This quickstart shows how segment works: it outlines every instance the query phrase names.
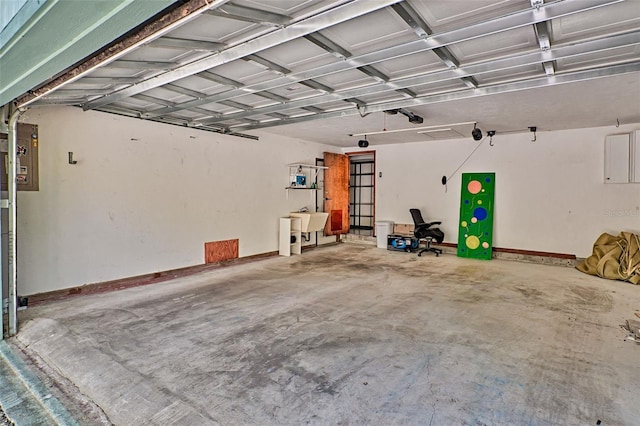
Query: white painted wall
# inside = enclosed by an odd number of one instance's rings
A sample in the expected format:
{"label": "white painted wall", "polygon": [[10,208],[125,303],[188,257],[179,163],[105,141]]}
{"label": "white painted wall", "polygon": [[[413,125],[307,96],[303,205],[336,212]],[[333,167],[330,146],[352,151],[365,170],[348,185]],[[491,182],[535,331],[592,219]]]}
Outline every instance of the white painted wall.
{"label": "white painted wall", "polygon": [[392,220],[397,223],[413,223],[408,208],[416,207],[421,209],[425,220],[441,220],[446,242],[457,242],[457,225],[459,214],[461,172],[496,172],[496,187],[494,221],[494,245],[498,247],[575,254],[580,257],[590,256],[593,243],[602,232],[617,234],[621,231],[640,233],[640,184],[603,184],[605,135],[629,132],[639,129],[640,125],[633,125],[537,133],[537,142],[531,142],[529,133],[494,136],[494,147],[486,142],[449,182],[447,193],[441,183],[441,177],[452,173],[477,145],[471,138],[392,145],[375,145],[377,170],[382,173],[382,178],[377,178],[376,219],[381,220]]}
{"label": "white painted wall", "polygon": [[[312,206],[313,194],[306,191],[291,191],[287,200],[284,188],[288,180],[288,163],[309,162],[337,148],[263,133],[260,142],[67,107],[30,109],[21,121],[40,125],[40,191],[18,193],[18,261],[19,293],[25,295],[204,263],[204,242],[240,238],[240,257],[278,250],[278,218],[303,206]],[[589,255],[594,241],[601,232],[617,233],[623,230],[640,233],[640,184],[604,185],[603,180],[604,136],[640,129],[640,125],[538,133],[538,142],[530,142],[530,134],[496,135],[493,148],[486,142],[451,180],[446,193],[439,179],[455,170],[477,144],[470,139],[373,146],[381,178],[377,178],[376,219],[410,224],[409,207],[421,208],[426,220],[442,220],[447,242],[456,242],[461,172],[495,171],[497,175],[494,245],[500,247]],[[73,151],[78,165],[67,164],[67,151]]]}
{"label": "white painted wall", "polygon": [[[39,124],[40,191],[18,193],[18,266],[19,294],[26,295],[204,263],[204,242],[239,238],[240,257],[277,250],[279,217],[303,206],[312,206],[314,196],[308,191],[290,191],[288,200],[284,189],[288,180],[288,162],[313,162],[325,151],[337,151],[333,147],[265,134],[258,141],[222,135],[67,107],[33,108],[20,121]],[[68,165],[68,151],[73,151],[78,164]]]}

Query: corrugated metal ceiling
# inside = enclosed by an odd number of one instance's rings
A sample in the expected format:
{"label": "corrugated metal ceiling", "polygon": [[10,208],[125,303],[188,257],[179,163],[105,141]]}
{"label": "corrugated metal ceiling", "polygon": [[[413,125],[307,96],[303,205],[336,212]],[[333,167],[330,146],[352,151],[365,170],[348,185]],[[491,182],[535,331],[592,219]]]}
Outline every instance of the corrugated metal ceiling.
{"label": "corrugated metal ceiling", "polygon": [[[453,1],[408,0],[234,0],[214,2],[209,9],[164,33],[149,36],[144,43],[37,98],[25,97],[20,102],[34,105],[63,104],[230,134],[243,134],[253,129],[348,115],[356,115],[498,93],[504,93],[611,76],[640,72],[640,2],[611,0],[515,1],[493,0]],[[457,137],[460,131],[454,130],[428,134],[430,138]]]}

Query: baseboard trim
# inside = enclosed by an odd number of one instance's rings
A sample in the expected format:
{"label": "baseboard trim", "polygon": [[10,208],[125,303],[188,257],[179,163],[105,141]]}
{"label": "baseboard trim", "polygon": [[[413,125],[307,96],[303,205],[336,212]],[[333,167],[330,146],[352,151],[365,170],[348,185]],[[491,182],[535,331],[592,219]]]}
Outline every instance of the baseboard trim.
{"label": "baseboard trim", "polygon": [[[248,263],[278,256],[279,251],[273,251],[232,259],[212,263],[195,265],[169,270],[102,282],[88,284],[47,292],[39,293],[27,296],[29,306],[36,306],[77,296],[109,292],[119,290],[158,283],[195,274],[201,272],[235,265]],[[339,243],[331,243],[318,246],[313,245],[303,246],[301,250],[306,251],[321,247],[335,245]]]}
{"label": "baseboard trim", "polygon": [[[153,284],[191,275],[201,272],[235,265],[248,263],[278,256],[278,251],[272,251],[214,263],[194,265],[186,267],[146,274],[98,283],[94,283],[46,292],[28,295],[29,306],[36,306],[77,296],[102,293]],[[575,255],[571,254],[493,247],[494,257],[503,258],[499,253],[504,253],[509,258],[514,260],[529,261],[535,258],[542,259],[546,258],[559,260],[568,266],[573,266],[578,260]],[[313,245],[303,246],[301,250],[306,251],[321,247],[337,245],[339,242],[317,246]],[[456,250],[458,244],[444,242],[437,245]],[[535,263],[548,263],[543,260]]]}
{"label": "baseboard trim", "polygon": [[243,264],[277,256],[277,251],[263,253],[212,263],[195,265],[169,270],[102,282],[94,283],[30,295],[28,295],[29,306],[35,306],[76,296],[108,292],[118,290],[146,285],[154,284],[206,271],[234,265]]}
{"label": "baseboard trim", "polygon": [[[492,251],[492,258],[496,259],[520,261],[525,262],[561,266],[573,267],[581,261],[573,254],[547,252],[507,248],[494,247]],[[353,235],[349,234],[350,235],[343,240],[348,243],[361,244],[376,245],[376,239],[373,237]],[[452,254],[457,254],[457,243],[444,242],[442,243],[433,245],[443,249],[445,253]]]}
{"label": "baseboard trim", "polygon": [[[576,256],[573,254],[558,253],[550,252],[537,251],[518,249],[495,247],[492,248],[493,252],[502,253],[507,253],[528,256],[536,256],[572,260],[577,260]],[[447,247],[456,248],[457,250],[457,243],[450,243],[444,242],[438,245]]]}

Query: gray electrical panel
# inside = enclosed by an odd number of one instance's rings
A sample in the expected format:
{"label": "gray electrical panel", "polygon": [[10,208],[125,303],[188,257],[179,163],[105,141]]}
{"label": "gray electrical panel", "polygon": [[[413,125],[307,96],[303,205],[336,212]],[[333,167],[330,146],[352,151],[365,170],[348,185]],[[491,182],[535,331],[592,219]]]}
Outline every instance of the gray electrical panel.
{"label": "gray electrical panel", "polygon": [[[38,135],[38,126],[33,124],[19,123],[17,131],[17,191],[39,191],[38,147],[39,142]],[[0,148],[2,173],[0,175],[0,189],[7,192],[8,173],[7,175],[8,163],[8,135],[0,132]]]}

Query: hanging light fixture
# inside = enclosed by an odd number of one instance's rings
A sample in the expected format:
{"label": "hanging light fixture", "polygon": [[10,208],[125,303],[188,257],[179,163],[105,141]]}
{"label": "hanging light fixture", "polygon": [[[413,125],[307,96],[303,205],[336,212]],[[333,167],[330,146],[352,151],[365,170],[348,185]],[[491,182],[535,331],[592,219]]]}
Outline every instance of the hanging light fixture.
{"label": "hanging light fixture", "polygon": [[367,135],[364,135],[364,138],[366,139],[360,140],[358,142],[358,146],[361,148],[365,148],[369,146],[369,142],[367,140]]}
{"label": "hanging light fixture", "polygon": [[471,134],[472,134],[473,139],[476,141],[479,141],[483,138],[481,129],[476,127],[477,123],[474,123],[474,127]]}

